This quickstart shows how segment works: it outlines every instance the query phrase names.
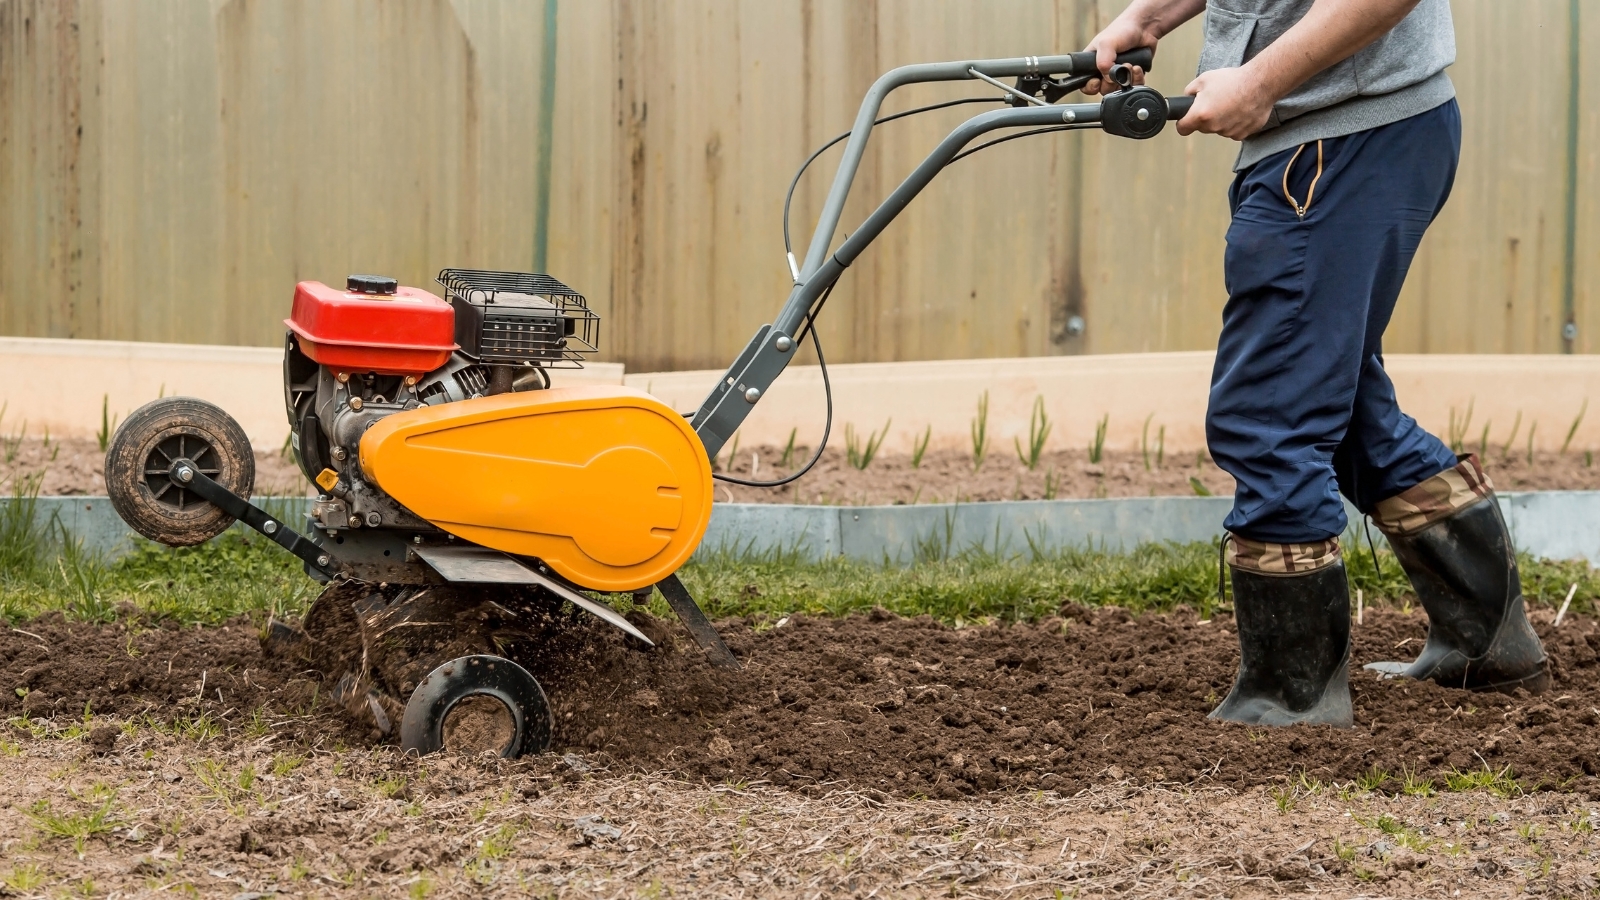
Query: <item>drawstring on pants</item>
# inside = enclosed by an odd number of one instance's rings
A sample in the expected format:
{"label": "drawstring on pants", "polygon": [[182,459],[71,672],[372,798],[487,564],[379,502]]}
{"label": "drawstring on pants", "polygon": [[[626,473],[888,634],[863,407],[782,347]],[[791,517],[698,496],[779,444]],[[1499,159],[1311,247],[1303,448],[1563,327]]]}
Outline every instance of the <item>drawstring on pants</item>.
{"label": "drawstring on pants", "polygon": [[1282,190],[1291,207],[1295,211],[1298,218],[1303,219],[1307,213],[1312,203],[1316,186],[1323,172],[1323,143],[1320,139],[1316,142],[1317,154],[1316,170],[1306,195],[1305,201],[1303,205],[1293,196],[1289,184],[1289,176],[1295,163],[1308,144],[1302,144],[1296,149],[1285,168],[1282,179]]}

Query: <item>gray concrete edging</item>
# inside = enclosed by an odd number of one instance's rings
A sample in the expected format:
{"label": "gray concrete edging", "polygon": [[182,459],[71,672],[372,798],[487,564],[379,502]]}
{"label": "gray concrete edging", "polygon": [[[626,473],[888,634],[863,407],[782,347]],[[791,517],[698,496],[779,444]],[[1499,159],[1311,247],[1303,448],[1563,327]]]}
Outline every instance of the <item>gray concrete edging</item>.
{"label": "gray concrete edging", "polygon": [[[1002,555],[1024,555],[1070,547],[1127,550],[1144,543],[1209,541],[1218,537],[1232,500],[1221,497],[1157,497],[855,507],[717,503],[698,555],[784,552],[810,561],[840,555],[857,560],[905,565],[924,557],[938,557],[973,550]],[[1501,494],[1498,498],[1517,548],[1541,557],[1600,564],[1600,491],[1549,491]],[[87,549],[114,558],[134,547],[134,536],[105,497],[38,497],[35,518],[58,522]],[[310,501],[303,498],[257,498],[257,503],[287,521],[297,522]],[[1347,507],[1352,523],[1360,518]],[[0,505],[19,501],[0,498]]]}

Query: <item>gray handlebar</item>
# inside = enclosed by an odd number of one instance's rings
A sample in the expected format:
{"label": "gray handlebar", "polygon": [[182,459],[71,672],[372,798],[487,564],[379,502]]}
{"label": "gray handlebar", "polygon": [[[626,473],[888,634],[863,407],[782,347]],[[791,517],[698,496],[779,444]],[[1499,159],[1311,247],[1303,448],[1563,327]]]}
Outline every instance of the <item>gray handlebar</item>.
{"label": "gray handlebar", "polygon": [[[1094,52],[1083,52],[1053,56],[949,62],[903,66],[880,76],[864,97],[795,284],[785,305],[772,324],[762,326],[702,404],[691,422],[710,456],[714,457],[789,361],[803,325],[816,300],[949,161],[955,158],[971,140],[986,132],[1013,127],[1057,128],[1096,127],[1101,119],[1101,104],[1022,106],[993,111],[973,117],[953,130],[835,251],[831,242],[871,132],[886,96],[898,87],[918,83],[969,80],[979,78],[1067,76],[1077,78],[1099,74]],[[1143,48],[1118,56],[1117,62],[1150,70],[1154,51]],[[1184,97],[1170,99],[1168,119],[1181,117],[1193,99]]]}
{"label": "gray handlebar", "polygon": [[[869,136],[884,100],[896,89],[910,84],[974,79],[977,72],[992,78],[1051,75],[1080,76],[1098,74],[1094,53],[1086,51],[1052,56],[960,61],[902,66],[880,76],[864,97],[800,270],[802,279],[806,278],[820,266],[828,253],[852,183],[859,166]],[[1141,48],[1121,55],[1117,60],[1149,70],[1153,64],[1153,49]]]}

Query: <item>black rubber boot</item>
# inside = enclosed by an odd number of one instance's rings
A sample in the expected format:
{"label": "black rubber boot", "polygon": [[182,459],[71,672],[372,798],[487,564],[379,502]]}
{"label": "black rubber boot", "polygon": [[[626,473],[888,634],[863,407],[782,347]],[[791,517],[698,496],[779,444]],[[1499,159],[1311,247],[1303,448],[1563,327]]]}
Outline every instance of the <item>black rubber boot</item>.
{"label": "black rubber boot", "polygon": [[1493,494],[1410,534],[1388,534],[1389,544],[1404,568],[1429,618],[1428,637],[1419,657],[1413,663],[1377,662],[1365,667],[1393,676],[1432,680],[1447,687],[1508,692],[1520,687],[1536,695],[1551,687],[1547,659],[1540,641],[1527,619],[1513,546]]}
{"label": "black rubber boot", "polygon": [[1254,725],[1324,724],[1349,728],[1353,723],[1349,684],[1349,648],[1350,638],[1349,589],[1342,561],[1307,573],[1276,575],[1230,566],[1241,659],[1233,690],[1208,717]]}

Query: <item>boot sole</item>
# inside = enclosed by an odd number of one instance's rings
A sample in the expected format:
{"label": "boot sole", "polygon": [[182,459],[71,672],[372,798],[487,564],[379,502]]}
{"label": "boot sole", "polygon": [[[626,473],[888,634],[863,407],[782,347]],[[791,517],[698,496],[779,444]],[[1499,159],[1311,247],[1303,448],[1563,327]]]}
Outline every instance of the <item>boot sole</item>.
{"label": "boot sole", "polygon": [[1379,673],[1384,680],[1403,679],[1416,681],[1429,680],[1443,687],[1468,690],[1474,692],[1494,692],[1511,694],[1520,688],[1533,695],[1545,693],[1553,686],[1547,659],[1541,661],[1536,670],[1526,675],[1509,680],[1477,684],[1465,684],[1443,680],[1434,675],[1407,671],[1412,664],[1392,662],[1367,663],[1362,669]]}
{"label": "boot sole", "polygon": [[1547,663],[1541,663],[1537,671],[1514,680],[1467,687],[1474,692],[1496,692],[1510,695],[1520,688],[1532,695],[1538,695],[1546,692],[1553,686]]}

